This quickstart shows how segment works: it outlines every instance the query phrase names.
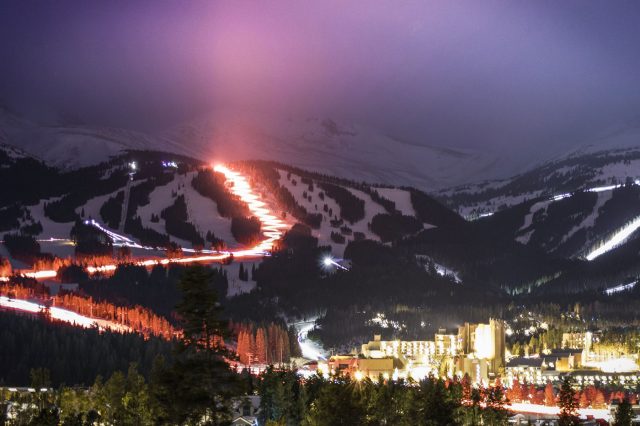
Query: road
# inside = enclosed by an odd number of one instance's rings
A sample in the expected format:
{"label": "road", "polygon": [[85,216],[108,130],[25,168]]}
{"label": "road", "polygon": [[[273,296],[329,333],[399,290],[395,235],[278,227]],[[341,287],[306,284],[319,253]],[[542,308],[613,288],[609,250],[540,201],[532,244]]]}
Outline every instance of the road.
{"label": "road", "polygon": [[[559,407],[525,403],[512,403],[506,407],[516,413],[546,415],[550,415],[557,416],[560,411]],[[609,409],[602,409],[583,408],[579,409],[580,418],[586,418],[589,416],[596,419],[603,419],[609,422],[610,416]]]}

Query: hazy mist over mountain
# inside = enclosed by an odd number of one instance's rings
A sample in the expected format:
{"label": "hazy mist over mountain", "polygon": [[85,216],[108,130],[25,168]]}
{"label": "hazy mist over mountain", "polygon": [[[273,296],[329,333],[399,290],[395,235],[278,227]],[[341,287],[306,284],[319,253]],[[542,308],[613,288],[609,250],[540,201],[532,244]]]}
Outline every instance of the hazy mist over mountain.
{"label": "hazy mist over mountain", "polygon": [[365,126],[411,144],[500,153],[504,176],[573,149],[612,125],[637,115],[640,110],[640,89],[635,76],[640,63],[637,20],[640,10],[638,3],[586,3],[581,1],[520,3],[501,1],[480,4],[472,1],[452,2],[328,2],[306,3],[287,1],[270,4],[255,2],[71,2],[67,1],[32,3],[7,1],[0,8],[0,101],[11,109],[39,122],[123,127],[157,134],[219,111],[265,111],[278,117],[318,117]]}

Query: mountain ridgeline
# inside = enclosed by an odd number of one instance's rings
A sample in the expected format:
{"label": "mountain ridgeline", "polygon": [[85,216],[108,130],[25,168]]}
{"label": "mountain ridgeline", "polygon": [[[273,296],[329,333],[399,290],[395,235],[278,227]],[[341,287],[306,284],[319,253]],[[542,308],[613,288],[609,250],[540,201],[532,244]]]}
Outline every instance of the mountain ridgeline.
{"label": "mountain ridgeline", "polygon": [[[548,291],[552,288],[567,288],[586,271],[599,278],[581,282],[578,288],[607,288],[638,274],[623,246],[613,249],[605,258],[620,256],[627,259],[613,274],[611,262],[588,262],[586,257],[640,215],[640,188],[632,179],[596,182],[610,187],[585,187],[559,196],[537,195],[474,220],[466,220],[425,192],[409,187],[395,187],[354,181],[271,161],[241,161],[232,166],[245,175],[274,211],[292,225],[297,222],[308,227],[312,237],[338,257],[345,257],[349,243],[367,240],[392,246],[409,256],[443,266],[446,270],[455,271],[465,285],[516,292]],[[170,249],[238,247],[257,243],[261,237],[261,225],[243,202],[230,191],[222,174],[212,171],[207,164],[188,157],[153,151],[129,151],[97,165],[68,170],[52,167],[14,147],[4,145],[0,151],[0,172],[7,190],[0,203],[0,231],[10,236],[4,243],[21,242],[7,246],[14,261],[26,263],[74,255],[108,255],[114,251],[105,237],[74,233],[75,248],[34,244],[35,239],[69,238],[82,220],[92,219],[113,230],[123,230],[131,238],[147,246]],[[438,197],[449,204],[462,198]],[[518,176],[510,185],[515,186],[526,178]],[[632,242],[633,233],[622,242]]]}

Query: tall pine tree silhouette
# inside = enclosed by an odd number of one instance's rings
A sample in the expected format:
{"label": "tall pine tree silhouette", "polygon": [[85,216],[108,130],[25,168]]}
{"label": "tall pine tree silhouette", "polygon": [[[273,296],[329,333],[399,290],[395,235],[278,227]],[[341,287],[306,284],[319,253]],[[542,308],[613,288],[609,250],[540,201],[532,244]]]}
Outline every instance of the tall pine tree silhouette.
{"label": "tall pine tree silhouette", "polygon": [[155,375],[158,383],[156,396],[165,408],[165,419],[159,419],[160,423],[173,424],[193,424],[216,425],[230,422],[230,409],[231,397],[237,393],[237,376],[229,368],[224,358],[227,354],[224,344],[224,338],[228,332],[226,322],[220,319],[221,308],[216,294],[212,287],[212,271],[202,266],[194,266],[185,270],[179,285],[182,295],[182,300],[176,307],[182,330],[182,335],[176,346],[175,362],[170,368],[161,369]]}

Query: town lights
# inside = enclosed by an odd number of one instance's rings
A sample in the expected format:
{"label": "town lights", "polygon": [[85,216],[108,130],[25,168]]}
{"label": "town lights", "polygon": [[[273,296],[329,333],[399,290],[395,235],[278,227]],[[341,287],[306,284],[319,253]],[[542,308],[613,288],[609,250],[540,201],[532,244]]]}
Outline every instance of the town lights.
{"label": "town lights", "polygon": [[364,376],[362,372],[358,370],[354,374],[355,380],[359,382],[360,381],[364,378]]}

